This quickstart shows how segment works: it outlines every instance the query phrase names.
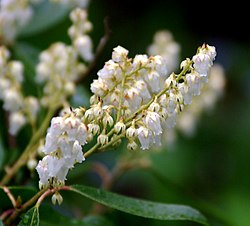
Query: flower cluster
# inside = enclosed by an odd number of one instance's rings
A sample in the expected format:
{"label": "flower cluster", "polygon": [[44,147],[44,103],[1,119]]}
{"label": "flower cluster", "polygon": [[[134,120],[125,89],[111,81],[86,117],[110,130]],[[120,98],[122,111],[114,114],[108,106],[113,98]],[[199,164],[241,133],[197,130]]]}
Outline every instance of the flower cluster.
{"label": "flower cluster", "polygon": [[40,61],[36,68],[36,81],[41,84],[44,84],[43,91],[43,96],[41,100],[42,105],[47,106],[54,105],[56,101],[62,103],[66,101],[67,97],[75,92],[75,82],[81,73],[82,74],[85,70],[86,66],[78,61],[78,54],[72,46],[68,46],[63,43],[59,42],[51,45],[49,49],[45,50],[41,53],[39,57]]}
{"label": "flower cluster", "polygon": [[85,63],[80,61],[79,56],[87,62],[93,58],[92,47],[92,43],[90,37],[86,33],[92,29],[92,24],[88,21],[87,17],[87,13],[84,9],[76,8],[70,13],[70,17],[73,23],[73,25],[69,28],[68,33],[72,40],[72,45],[67,45],[61,42],[54,43],[46,50],[42,51],[39,57],[39,62],[36,68],[36,81],[41,84],[44,84],[43,91],[43,96],[41,100],[42,105],[47,107],[55,104],[56,103],[67,103],[67,98],[75,93],[75,84],[82,74],[83,75],[87,68]]}
{"label": "flower cluster", "polygon": [[50,127],[47,132],[46,139],[43,151],[45,155],[42,160],[40,160],[36,168],[40,178],[39,184],[41,188],[49,186],[50,184],[54,186],[59,186],[64,184],[69,170],[73,168],[75,163],[80,163],[85,160],[82,150],[82,145],[86,144],[87,134],[88,136],[87,128],[84,123],[82,123],[76,112],[72,111],[71,114],[65,114],[64,116],[60,116],[52,118]]}
{"label": "flower cluster", "polygon": [[103,105],[112,106],[116,109],[116,123],[123,123],[120,130],[124,132],[129,141],[128,148],[134,150],[137,146],[137,139],[139,140],[142,149],[149,149],[152,144],[161,145],[161,136],[164,127],[171,128],[175,126],[178,113],[183,111],[185,105],[191,104],[193,96],[199,95],[203,83],[207,82],[207,75],[216,55],[215,48],[205,44],[198,49],[197,53],[193,56],[192,60],[188,58],[181,63],[182,72],[178,75],[173,73],[166,78],[167,74],[166,61],[160,56],[148,57],[145,55],[136,55],[134,59],[128,58],[128,51],[120,46],[116,47],[112,53],[112,57],[98,73],[98,79],[91,84],[91,89],[94,94],[91,99],[95,103],[99,97],[102,101]]}
{"label": "flower cluster", "polygon": [[83,9],[79,8],[75,8],[70,14],[70,18],[72,22],[73,23],[71,27],[69,28],[68,33],[72,41],[74,47],[78,53],[82,58],[84,60],[88,62],[92,60],[93,56],[92,47],[93,49],[92,41],[90,37],[86,34],[92,30],[92,24],[88,19],[87,11]]}
{"label": "flower cluster", "polygon": [[15,38],[19,30],[26,25],[32,16],[33,13],[32,8],[29,3],[29,0],[1,0],[0,3],[0,37],[6,42],[12,42]]}
{"label": "flower cluster", "polygon": [[0,48],[0,99],[3,100],[3,108],[10,113],[9,122],[9,131],[11,135],[16,135],[22,126],[28,122],[33,123],[35,122],[36,116],[39,109],[39,105],[37,100],[35,97],[31,96],[24,97],[22,93],[22,89],[21,84],[23,81],[23,65],[19,61],[9,60],[10,56],[10,52],[2,45]]}
{"label": "flower cluster", "polygon": [[180,45],[175,41],[171,32],[167,30],[161,30],[157,32],[156,32],[153,38],[153,43],[148,46],[147,51],[149,55],[161,55],[166,61],[167,66],[170,73],[171,72],[178,68],[177,67],[179,62],[180,49]]}
{"label": "flower cluster", "polygon": [[[13,43],[16,37],[23,27],[24,27],[30,22],[33,15],[35,15],[33,5],[41,3],[45,0],[1,0],[0,3],[0,40],[7,44]],[[64,6],[72,8],[78,7],[82,8],[86,8],[89,4],[89,0],[49,0],[50,2],[64,5]],[[89,40],[81,40],[81,42],[86,41],[84,42],[89,42]],[[83,45],[83,43],[75,43],[78,44]]]}
{"label": "flower cluster", "polygon": [[44,152],[47,155],[41,160],[36,168],[39,174],[41,187],[51,184],[54,186],[64,184],[68,170],[73,167],[75,162],[80,162],[84,159],[81,150],[81,146],[96,139],[96,144],[84,154],[85,157],[96,151],[101,150],[110,146],[115,146],[120,143],[122,138],[126,137],[128,141],[127,147],[131,150],[137,149],[140,142],[141,149],[149,149],[153,144],[157,146],[161,145],[161,138],[164,128],[172,128],[176,123],[176,119],[179,112],[183,111],[185,105],[191,103],[193,96],[199,95],[202,84],[207,81],[206,77],[212,64],[216,54],[214,47],[205,44],[197,50],[197,54],[191,59],[187,59],[181,63],[182,71],[177,75],[173,73],[167,78],[167,70],[165,60],[160,56],[136,55],[134,59],[128,58],[128,50],[120,46],[114,48],[112,55],[112,59],[106,62],[104,66],[98,73],[98,79],[94,80],[91,85],[91,89],[94,94],[90,99],[91,104],[90,108],[86,110],[82,108],[76,109],[71,113],[65,116],[53,118],[51,122],[51,126],[46,137]]}
{"label": "flower cluster", "polygon": [[122,109],[118,111],[124,112],[125,116],[129,116],[142,105],[147,103],[152,97],[164,87],[164,81],[166,77],[167,71],[166,63],[162,57],[158,55],[158,56],[149,57],[146,55],[136,55],[134,59],[128,59],[128,50],[120,46],[113,49],[112,59],[106,62],[103,68],[98,73],[98,79],[94,80],[91,86],[91,90],[94,94],[102,99],[104,105],[113,105]]}
{"label": "flower cluster", "polygon": [[[177,122],[176,129],[180,131],[186,135],[187,136],[191,136],[194,134],[198,120],[199,120],[202,113],[203,112],[211,111],[217,102],[222,96],[224,92],[225,82],[225,76],[224,71],[222,66],[218,64],[214,64],[209,73],[209,79],[207,83],[203,85],[201,95],[198,96],[194,98],[191,105],[184,109],[183,113],[179,115]],[[168,136],[169,132],[168,134],[165,134]]]}

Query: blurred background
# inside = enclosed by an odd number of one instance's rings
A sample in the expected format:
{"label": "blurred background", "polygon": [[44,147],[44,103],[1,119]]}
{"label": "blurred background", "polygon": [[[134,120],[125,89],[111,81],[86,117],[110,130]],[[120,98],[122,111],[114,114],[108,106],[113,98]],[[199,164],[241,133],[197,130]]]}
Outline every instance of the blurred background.
{"label": "blurred background", "polygon": [[[112,190],[118,193],[160,202],[191,205],[201,211],[208,219],[212,226],[250,226],[250,101],[250,35],[248,31],[249,25],[247,21],[247,7],[240,2],[229,3],[219,6],[216,1],[203,2],[177,1],[136,1],[128,0],[124,1],[110,0],[101,1],[91,0],[89,7],[89,17],[94,26],[93,32],[90,34],[96,47],[104,33],[103,19],[107,17],[112,34],[93,73],[82,82],[86,96],[90,95],[89,90],[90,83],[97,77],[97,72],[111,56],[112,49],[118,45],[128,49],[131,57],[140,53],[145,53],[148,45],[152,43],[153,37],[158,30],[165,29],[169,30],[181,48],[181,59],[194,56],[198,46],[207,43],[216,47],[217,53],[216,60],[224,69],[226,84],[222,98],[217,103],[213,110],[208,113],[204,112],[201,116],[194,135],[188,137],[179,133],[174,145],[164,145],[162,151],[150,154],[152,165],[150,170],[134,170],[128,171],[120,176],[113,185]],[[46,49],[53,42],[57,41],[70,42],[66,31],[70,25],[69,19],[65,16],[52,25],[42,31],[31,35],[20,35],[17,43],[20,48],[27,43],[38,50]],[[169,225],[199,225],[194,223],[184,222],[166,222],[144,219],[115,211],[106,215],[113,219],[116,225],[148,225],[152,226]],[[118,156],[117,152],[110,151],[97,156],[93,156],[89,160],[102,162],[108,167],[112,168]],[[100,182],[94,174],[86,173],[82,176],[72,177],[72,182],[79,182],[98,186]],[[76,103],[86,103],[86,97]]]}

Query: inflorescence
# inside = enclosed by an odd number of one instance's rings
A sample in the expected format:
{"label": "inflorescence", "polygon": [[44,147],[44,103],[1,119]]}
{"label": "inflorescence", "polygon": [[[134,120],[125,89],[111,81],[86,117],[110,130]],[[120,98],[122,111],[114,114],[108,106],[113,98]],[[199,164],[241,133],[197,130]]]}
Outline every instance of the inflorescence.
{"label": "inflorescence", "polygon": [[[153,146],[161,146],[161,138],[163,131],[175,127],[177,115],[182,112],[185,106],[191,104],[193,96],[199,95],[202,87],[208,80],[208,74],[216,55],[215,47],[203,44],[191,59],[188,58],[180,64],[181,72],[178,74],[173,73],[169,74],[166,60],[159,55],[149,57],[146,55],[137,55],[133,58],[129,58],[127,50],[119,45],[112,51],[112,59],[106,62],[103,68],[97,73],[98,77],[91,85],[91,90],[94,94],[90,99],[90,109],[78,108],[74,109],[69,113],[52,118],[50,127],[47,133],[44,150],[44,159],[40,160],[36,168],[40,178],[40,187],[55,186],[64,185],[68,171],[73,168],[75,163],[80,163],[85,160],[85,157],[95,152],[100,151],[109,147],[113,147],[120,143],[122,138],[127,138],[127,148],[134,151],[140,147],[143,151]],[[96,142],[94,146],[83,154],[82,147],[88,142]]]}

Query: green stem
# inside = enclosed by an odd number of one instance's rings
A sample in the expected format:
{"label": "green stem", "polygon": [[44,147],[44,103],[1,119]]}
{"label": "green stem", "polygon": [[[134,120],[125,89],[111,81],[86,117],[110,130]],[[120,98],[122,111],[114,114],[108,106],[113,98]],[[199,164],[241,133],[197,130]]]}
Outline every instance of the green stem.
{"label": "green stem", "polygon": [[178,82],[182,77],[182,76],[186,74],[189,69],[190,71],[190,68],[193,63],[193,62],[194,61],[190,60],[180,73],[177,75],[176,81]]}
{"label": "green stem", "polygon": [[85,159],[86,158],[90,156],[92,154],[97,151],[100,146],[99,142],[98,144],[97,142],[93,147],[86,152],[84,154]]}
{"label": "green stem", "polygon": [[126,75],[124,73],[124,77],[122,81],[122,86],[120,92],[119,101],[118,110],[117,114],[116,121],[117,122],[120,120],[122,107],[122,101],[124,93],[124,88],[126,79]]}
{"label": "green stem", "polygon": [[97,150],[100,151],[101,151],[111,146],[119,140],[124,137],[125,137],[125,133],[121,133],[121,134],[117,136],[112,140],[106,144],[102,146]]}
{"label": "green stem", "polygon": [[34,145],[36,145],[40,138],[43,136],[47,129],[49,125],[50,121],[54,114],[58,106],[49,109],[45,118],[43,121],[42,125],[40,127],[35,133],[32,137],[30,141],[25,150],[24,150],[22,154],[12,167],[10,167],[7,171],[5,175],[2,179],[0,183],[2,186],[7,184],[13,177],[18,170],[24,165],[25,165],[30,156],[36,149],[33,148]]}

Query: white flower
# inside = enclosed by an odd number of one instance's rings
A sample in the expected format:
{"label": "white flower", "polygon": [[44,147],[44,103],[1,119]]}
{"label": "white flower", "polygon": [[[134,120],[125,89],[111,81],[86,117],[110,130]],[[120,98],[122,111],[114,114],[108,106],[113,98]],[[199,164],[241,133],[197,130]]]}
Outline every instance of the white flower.
{"label": "white flower", "polygon": [[[38,163],[37,169],[40,179],[40,186],[46,186],[49,182],[44,183],[45,179],[49,180],[50,179],[54,178],[53,185],[56,186],[64,183],[67,174],[69,169],[73,168],[75,163],[80,163],[85,160],[82,150],[82,145],[86,144],[86,140],[88,135],[87,128],[81,121],[81,120],[73,114],[63,117],[54,117],[51,121],[51,126],[48,130],[46,137],[45,144],[43,151],[46,155],[43,160]],[[45,165],[46,167],[46,173],[45,170]]]}
{"label": "white flower", "polygon": [[133,65],[136,70],[136,68],[145,67],[147,65],[148,61],[148,56],[145,54],[138,54],[134,57],[133,61]]}
{"label": "white flower", "polygon": [[22,83],[23,79],[23,64],[18,61],[11,61],[8,66],[9,66],[9,72],[15,79],[18,83]]}
{"label": "white flower", "polygon": [[94,82],[92,83],[90,88],[92,92],[96,94],[98,96],[103,96],[107,93],[108,89],[107,84],[105,83],[103,79],[99,78],[92,81]]}
{"label": "white flower", "polygon": [[113,127],[114,121],[111,115],[110,115],[106,113],[104,117],[103,118],[103,124],[106,128],[107,125],[111,127],[112,125]]}
{"label": "white flower", "polygon": [[37,164],[37,160],[33,158],[31,159],[29,159],[27,163],[27,168],[32,171],[36,168]]}
{"label": "white flower", "polygon": [[171,32],[167,30],[161,30],[157,32],[156,32],[153,39],[153,43],[149,46],[147,50],[150,56],[151,55],[160,55],[165,59],[168,70],[171,72],[176,69],[179,62],[180,48],[179,44],[173,39],[173,36]]}
{"label": "white flower", "polygon": [[0,36],[2,32],[3,37],[6,42],[13,42],[17,34],[22,27],[27,24],[31,17],[32,17],[33,11],[29,4],[28,0],[22,0],[24,1],[16,0],[1,0],[0,3]]}
{"label": "white flower", "polygon": [[138,147],[137,143],[133,140],[130,141],[130,139],[127,145],[127,149],[133,151],[138,149]]}
{"label": "white flower", "polygon": [[186,75],[187,84],[189,88],[189,92],[193,95],[195,96],[200,95],[200,92],[202,84],[202,80],[200,79],[200,75],[196,72],[195,71]]}
{"label": "white flower", "polygon": [[124,48],[120,46],[118,46],[112,50],[115,50],[112,53],[112,60],[119,63],[120,62],[124,61],[126,58],[128,54],[128,50],[127,50]]}
{"label": "white flower", "polygon": [[148,129],[150,129],[153,133],[154,131],[154,134],[158,135],[162,133],[162,129],[161,124],[160,117],[158,113],[150,111],[147,111],[146,115],[143,121],[144,121],[144,122]]}
{"label": "white flower", "polygon": [[3,108],[8,111],[15,112],[13,111],[18,111],[22,104],[22,98],[21,96],[17,90],[13,88],[14,89],[9,89],[5,91],[3,99],[4,99],[4,103]]}
{"label": "white flower", "polygon": [[72,46],[68,46],[60,42],[58,42],[53,44],[46,50],[41,53],[39,57],[40,62],[38,64],[36,70],[36,81],[39,83],[44,83],[43,90],[44,94],[41,101],[43,105],[47,106],[50,104],[54,105],[55,98],[60,92],[60,102],[64,102],[69,95],[72,95],[75,90],[74,82],[79,78],[79,75],[83,73],[86,69],[85,65],[78,61],[78,57],[77,52]]}
{"label": "white flower", "polygon": [[42,188],[43,186],[47,186],[49,182],[50,181],[48,181],[50,177],[49,176],[49,172],[47,159],[52,157],[50,156],[46,156],[41,160],[39,160],[38,165],[37,164],[36,169],[39,175],[40,180],[39,183],[39,187]]}
{"label": "white flower", "polygon": [[74,140],[72,152],[75,162],[82,163],[82,161],[86,160],[85,159],[84,154],[83,156],[82,148],[78,141],[77,139],[75,142]]}
{"label": "white flower", "polygon": [[197,72],[202,76],[207,76],[208,70],[210,68],[211,64],[211,57],[210,59],[209,55],[201,53],[199,53],[192,58],[193,62],[194,60],[194,67]]}
{"label": "white flower", "polygon": [[148,83],[153,93],[155,93],[159,91],[162,87],[162,83],[160,81],[160,76],[158,72],[156,71],[152,71],[148,74],[147,75],[146,80]]}
{"label": "white flower", "polygon": [[126,131],[126,137],[131,138],[133,138],[137,136],[137,131],[134,126],[129,127]]}
{"label": "white flower", "polygon": [[184,103],[186,105],[188,105],[192,103],[192,94],[189,89],[188,85],[183,82],[184,83],[179,83],[178,86],[179,91],[183,97]]}
{"label": "white flower", "polygon": [[8,88],[9,89],[11,86],[11,82],[9,81],[10,80],[3,77],[0,77],[0,99],[3,99],[4,98],[4,94]]}
{"label": "white flower", "polygon": [[18,112],[13,112],[10,114],[9,123],[9,133],[12,135],[16,135],[22,127],[27,121],[26,122],[26,118],[21,112],[17,111]]}
{"label": "white flower", "polygon": [[52,197],[51,200],[54,205],[56,205],[57,202],[60,206],[61,205],[63,201],[63,197],[61,196],[59,192],[55,192]]}
{"label": "white flower", "polygon": [[36,68],[36,80],[38,83],[42,83],[47,80],[48,80],[50,73],[51,75],[51,70],[49,66],[47,64],[43,63],[39,63]]}
{"label": "white flower", "polygon": [[83,36],[80,36],[74,40],[74,45],[77,50],[82,58],[88,62],[92,60],[93,58],[92,46],[92,42],[89,36],[85,35],[81,35]]}
{"label": "white flower", "polygon": [[192,59],[194,63],[194,68],[202,77],[206,77],[209,70],[213,63],[213,61],[216,55],[215,47],[204,44],[203,46],[198,49],[198,52]]}
{"label": "white flower", "polygon": [[121,121],[120,121],[116,123],[114,127],[114,129],[116,133],[121,133],[125,131],[126,129],[126,125]]}
{"label": "white flower", "polygon": [[108,136],[105,134],[100,134],[97,139],[98,143],[102,145],[104,145],[108,143]]}
{"label": "white flower", "polygon": [[34,119],[35,119],[39,110],[39,104],[37,98],[30,96],[26,97],[24,100],[24,104],[26,109],[25,110],[30,113],[30,116]]}
{"label": "white flower", "polygon": [[141,144],[141,148],[142,150],[149,149],[152,139],[152,131],[150,131],[150,130],[143,126],[142,126],[137,129],[138,138]]}
{"label": "white flower", "polygon": [[49,133],[53,134],[53,136],[57,136],[63,132],[65,125],[63,118],[58,116],[59,117],[53,117],[51,120],[51,125],[49,129]]}

